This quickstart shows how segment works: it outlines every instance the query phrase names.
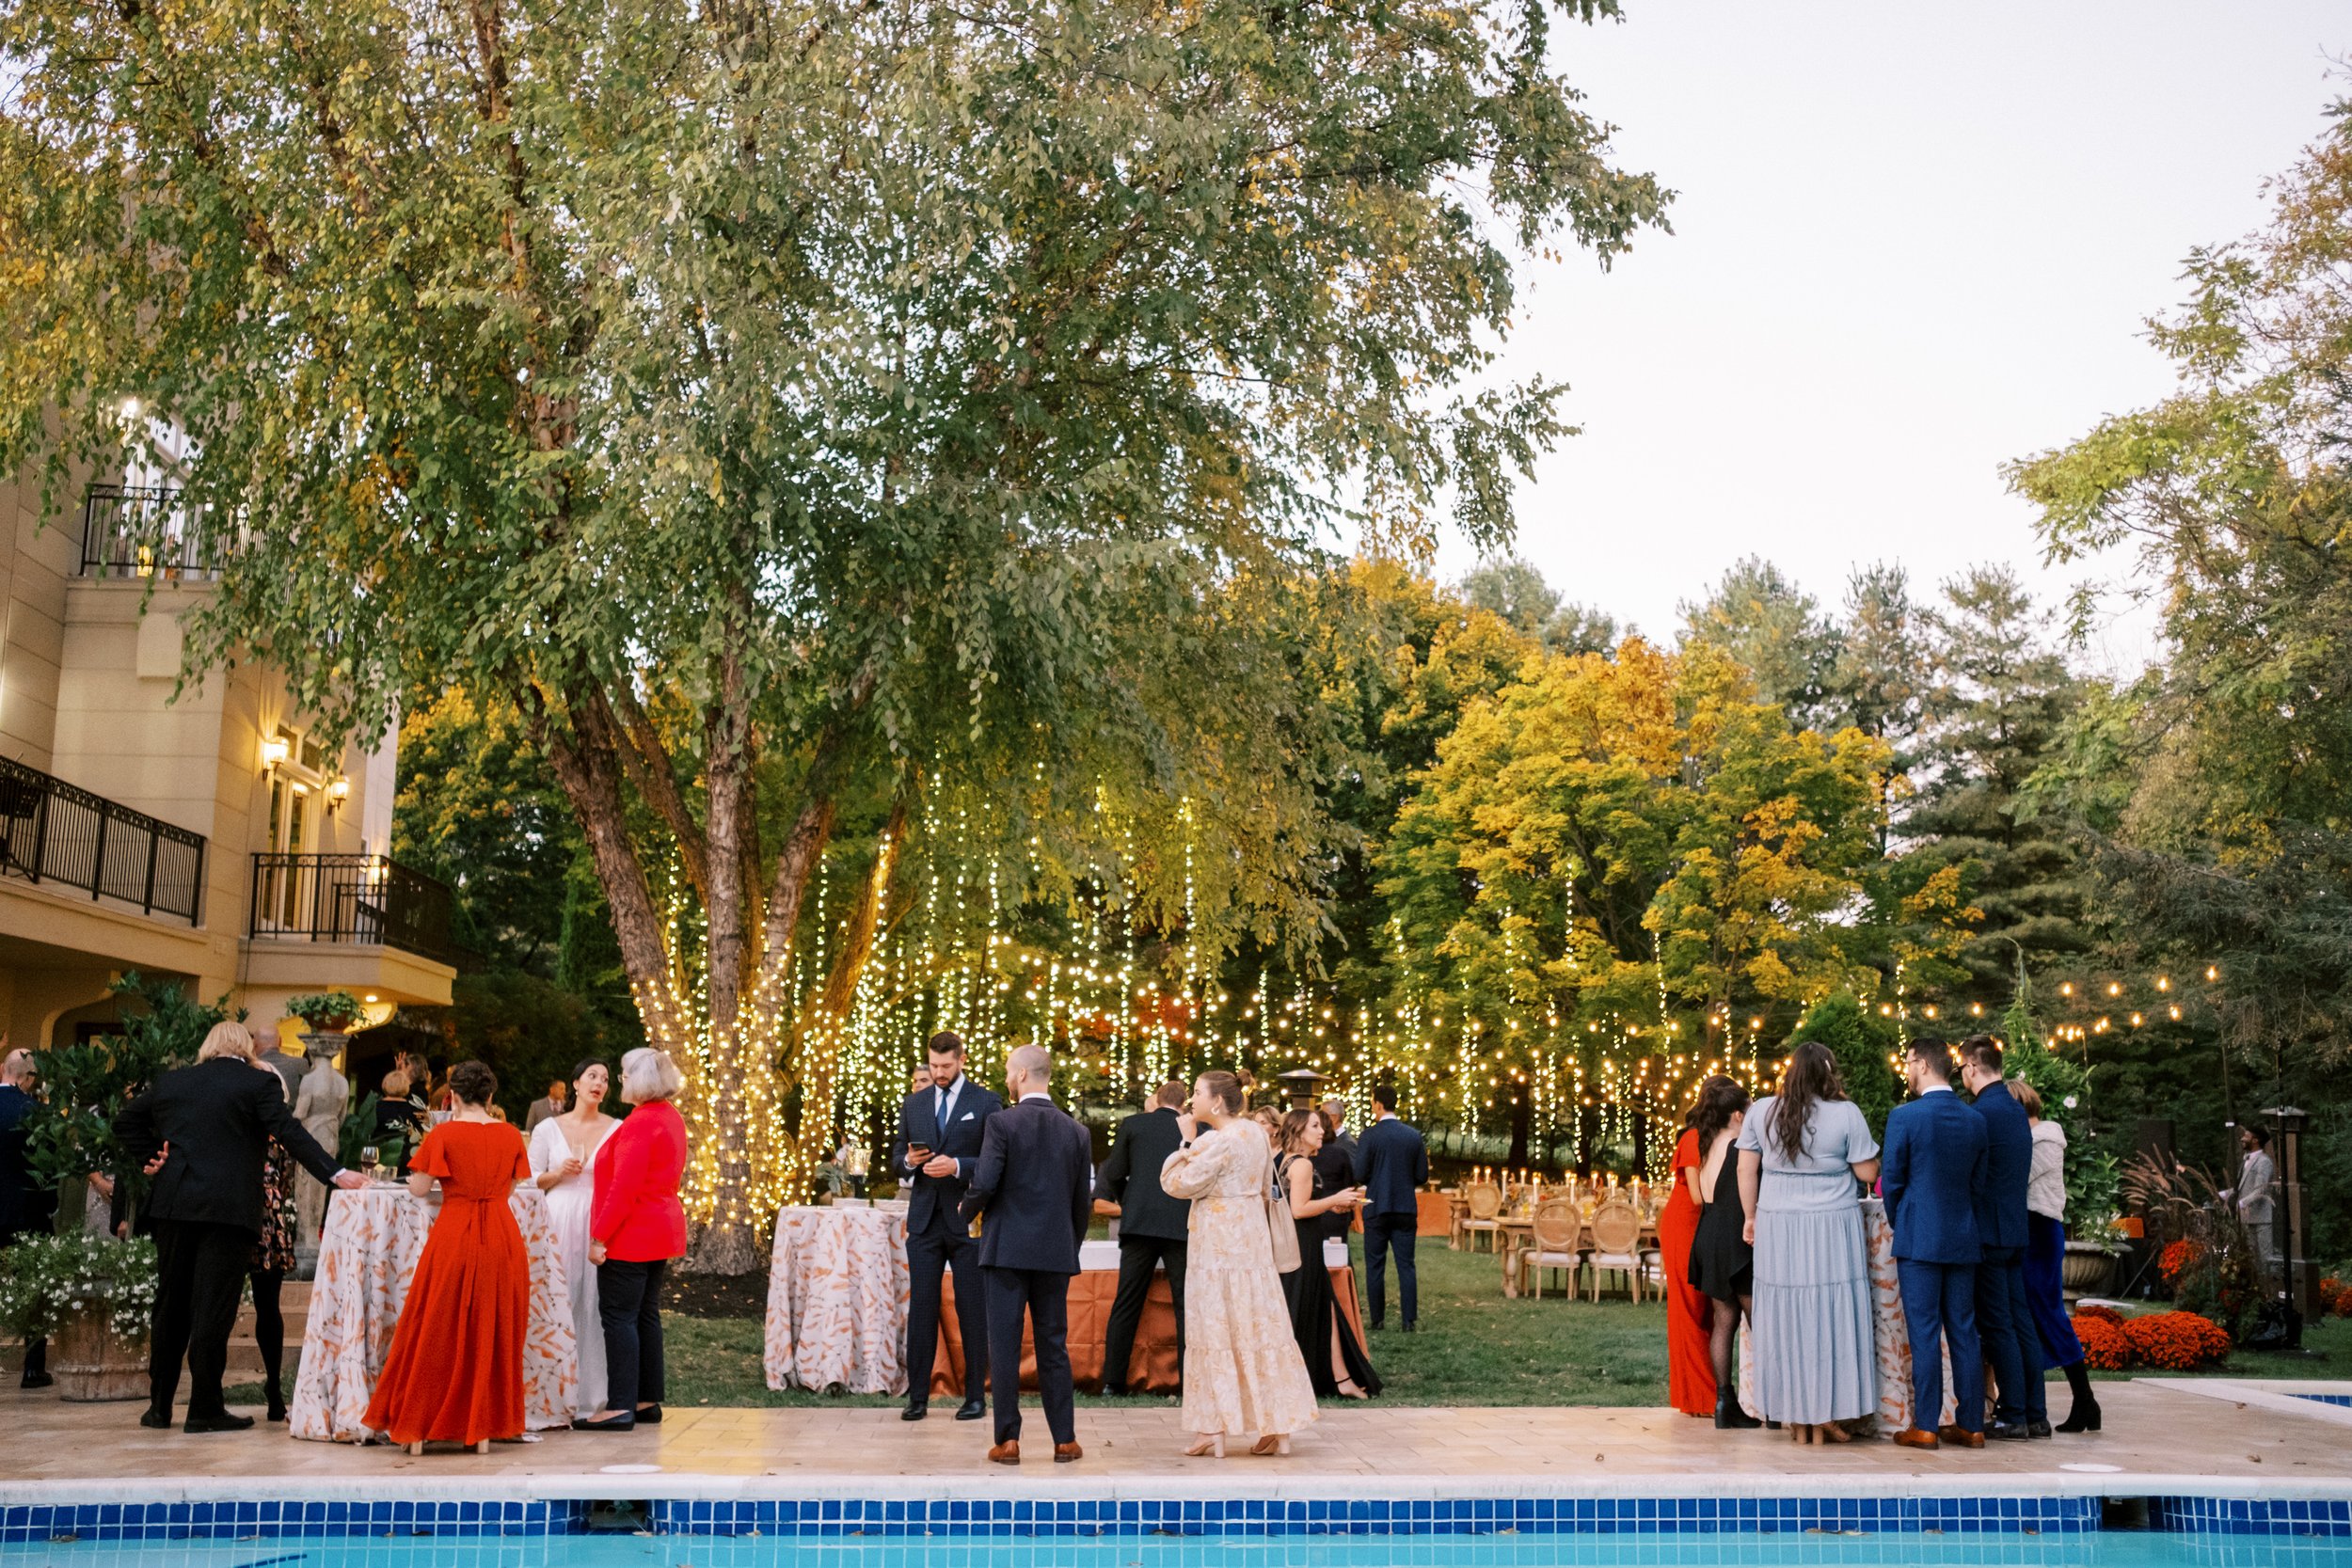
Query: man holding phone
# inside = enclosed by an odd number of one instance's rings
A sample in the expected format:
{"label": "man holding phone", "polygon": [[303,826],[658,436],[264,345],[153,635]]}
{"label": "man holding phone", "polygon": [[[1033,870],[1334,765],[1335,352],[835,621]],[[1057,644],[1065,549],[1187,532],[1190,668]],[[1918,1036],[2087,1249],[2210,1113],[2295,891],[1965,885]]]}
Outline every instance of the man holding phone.
{"label": "man holding phone", "polygon": [[964,1076],[964,1043],[954,1033],[942,1031],[928,1041],[929,1085],[907,1096],[892,1159],[909,1198],[908,1229],[910,1296],[906,1354],[909,1385],[905,1421],[925,1418],[939,1334],[943,1273],[953,1268],[964,1368],[963,1397],[957,1419],[977,1419],[987,1414],[983,1393],[989,1367],[987,1322],[977,1244],[958,1213],[981,1150],[987,1118],[1003,1108],[1000,1098]]}

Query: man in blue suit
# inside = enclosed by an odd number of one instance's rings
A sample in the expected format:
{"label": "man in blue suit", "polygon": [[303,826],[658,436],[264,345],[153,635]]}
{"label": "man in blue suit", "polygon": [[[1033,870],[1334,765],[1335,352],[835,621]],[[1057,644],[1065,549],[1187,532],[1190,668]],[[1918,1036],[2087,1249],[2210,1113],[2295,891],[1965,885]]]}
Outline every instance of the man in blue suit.
{"label": "man in blue suit", "polygon": [[907,1245],[910,1277],[906,1357],[909,1384],[905,1421],[925,1418],[939,1333],[943,1274],[952,1266],[964,1365],[963,1400],[957,1419],[977,1419],[987,1413],[982,1392],[990,1363],[984,1287],[977,1248],[958,1211],[982,1149],[986,1123],[1004,1107],[996,1095],[964,1076],[965,1048],[958,1035],[942,1031],[927,1043],[931,1086],[909,1095],[903,1104],[892,1162],[909,1197]]}
{"label": "man in blue suit", "polygon": [[1994,1418],[1985,1431],[1989,1439],[2012,1440],[2051,1435],[2042,1386],[2039,1339],[2024,1284],[2023,1259],[2028,1235],[2027,1200],[2032,1145],[2029,1118],[2003,1084],[2004,1052],[1999,1041],[1988,1036],[1974,1036],[1960,1047],[1963,1076],[1988,1135],[1987,1180],[1978,1220],[1983,1256],[1978,1271],[1976,1308],[1985,1360],[1992,1367],[1998,1390]]}
{"label": "man in blue suit", "polygon": [[[1975,1305],[1976,1276],[1982,1258],[1977,1218],[1986,1187],[1988,1141],[1983,1119],[1950,1091],[1950,1049],[1942,1039],[1917,1038],[1908,1044],[1903,1073],[1915,1099],[1892,1110],[1886,1123],[1880,1187],[1890,1223],[1913,1361],[1914,1423],[1893,1439],[1899,1445],[1933,1450],[1945,1442],[1974,1449],[1984,1446],[1982,1364]],[[1944,1395],[1943,1350],[1948,1344],[1957,1406],[1954,1423],[1938,1428]]]}
{"label": "man in blue suit", "polygon": [[1387,1085],[1375,1090],[1375,1119],[1359,1141],[1355,1170],[1366,1192],[1364,1217],[1367,1291],[1372,1329],[1382,1329],[1386,1304],[1385,1275],[1389,1254],[1392,1251],[1397,1262],[1402,1326],[1406,1333],[1417,1332],[1417,1291],[1415,1244],[1418,1232],[1418,1189],[1429,1180],[1429,1162],[1422,1134],[1395,1116],[1396,1090]]}
{"label": "man in blue suit", "polygon": [[992,1364],[996,1368],[994,1443],[986,1456],[994,1463],[1019,1465],[1021,1351],[1025,1315],[1032,1333],[1037,1381],[1058,1464],[1083,1457],[1074,1431],[1074,1384],[1067,1339],[1067,1297],[1071,1277],[1080,1272],[1080,1249],[1092,1215],[1093,1174],[1090,1133],[1050,1099],[1051,1054],[1044,1047],[1027,1044],[1011,1052],[1006,1066],[1007,1086],[1015,1102],[992,1117],[962,1206],[964,1218],[980,1217],[979,1262],[987,1281]]}

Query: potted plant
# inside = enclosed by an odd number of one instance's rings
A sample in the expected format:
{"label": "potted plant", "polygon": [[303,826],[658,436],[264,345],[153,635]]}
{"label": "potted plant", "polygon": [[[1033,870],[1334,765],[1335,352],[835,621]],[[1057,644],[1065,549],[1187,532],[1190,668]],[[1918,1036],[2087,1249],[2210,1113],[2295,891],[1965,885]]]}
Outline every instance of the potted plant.
{"label": "potted plant", "polygon": [[342,1037],[366,1017],[364,1004],[349,992],[341,990],[328,992],[294,996],[285,1005],[287,1014],[303,1020],[311,1032],[305,1036],[306,1043],[316,1046],[325,1043],[314,1039],[315,1036],[330,1037],[332,1049],[327,1053],[342,1048]]}
{"label": "potted plant", "polygon": [[2062,1268],[2063,1291],[2070,1298],[2106,1294],[2111,1287],[2117,1260],[2121,1256],[2119,1216],[2110,1212],[2083,1226],[2066,1242]]}
{"label": "potted plant", "polygon": [[52,1339],[51,1368],[61,1398],[74,1402],[125,1401],[149,1397],[148,1353],[156,1279],[156,1253],[152,1243],[143,1238],[121,1241],[77,1231],[69,1234],[21,1238],[0,1254],[0,1323],[21,1337],[46,1336]]}

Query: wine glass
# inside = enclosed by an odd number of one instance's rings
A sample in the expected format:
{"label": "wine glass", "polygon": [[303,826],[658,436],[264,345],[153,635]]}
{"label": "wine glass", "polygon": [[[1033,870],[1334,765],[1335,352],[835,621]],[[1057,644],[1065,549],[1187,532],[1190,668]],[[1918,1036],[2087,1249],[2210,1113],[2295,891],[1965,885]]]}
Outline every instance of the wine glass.
{"label": "wine glass", "polygon": [[376,1146],[364,1146],[359,1152],[359,1160],[362,1175],[372,1181],[377,1178],[380,1160],[380,1151]]}

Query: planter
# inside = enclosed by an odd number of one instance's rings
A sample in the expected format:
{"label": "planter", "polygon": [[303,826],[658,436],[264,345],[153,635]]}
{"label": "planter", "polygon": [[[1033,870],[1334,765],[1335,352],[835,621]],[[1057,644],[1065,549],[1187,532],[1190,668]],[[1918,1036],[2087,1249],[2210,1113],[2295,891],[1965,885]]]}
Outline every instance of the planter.
{"label": "planter", "polygon": [[2102,1243],[2087,1241],[2068,1241],[2062,1263],[2063,1292],[2070,1298],[2106,1293],[2111,1285],[2118,1253]]}
{"label": "planter", "polygon": [[348,1039],[348,1031],[333,1029],[306,1029],[300,1036],[306,1049],[306,1059],[310,1061],[331,1060],[345,1049]]}
{"label": "planter", "polygon": [[72,1402],[120,1402],[148,1399],[150,1392],[148,1348],[144,1342],[127,1340],[115,1334],[103,1307],[79,1313],[63,1324],[50,1345],[50,1366],[60,1398]]}

